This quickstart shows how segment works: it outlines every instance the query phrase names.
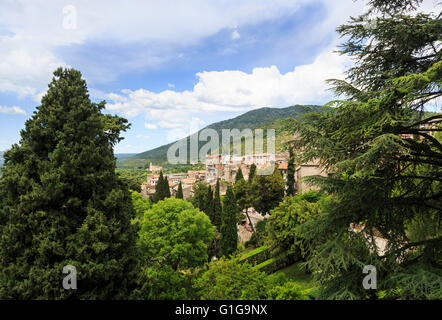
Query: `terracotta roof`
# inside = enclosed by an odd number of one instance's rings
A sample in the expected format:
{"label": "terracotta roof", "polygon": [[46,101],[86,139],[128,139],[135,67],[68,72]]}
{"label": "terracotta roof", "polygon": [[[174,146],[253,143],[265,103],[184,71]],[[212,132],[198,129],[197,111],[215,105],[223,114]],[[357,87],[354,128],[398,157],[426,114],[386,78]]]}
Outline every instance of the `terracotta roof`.
{"label": "terracotta roof", "polygon": [[280,163],[278,167],[278,169],[283,170],[287,170],[288,168],[288,163]]}

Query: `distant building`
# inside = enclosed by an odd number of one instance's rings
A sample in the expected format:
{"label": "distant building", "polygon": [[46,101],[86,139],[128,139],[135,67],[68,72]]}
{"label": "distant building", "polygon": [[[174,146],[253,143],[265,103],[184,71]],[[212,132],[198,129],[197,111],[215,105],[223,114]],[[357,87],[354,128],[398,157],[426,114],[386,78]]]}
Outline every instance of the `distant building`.
{"label": "distant building", "polygon": [[295,172],[295,179],[296,193],[302,193],[306,192],[310,190],[316,190],[319,188],[309,185],[302,179],[309,176],[319,175],[322,176],[329,176],[325,169],[320,167],[319,161],[310,161],[312,162],[305,163],[297,166]]}
{"label": "distant building", "polygon": [[148,171],[153,172],[159,172],[163,169],[162,168],[161,166],[156,166],[151,163],[150,164],[148,170]]}

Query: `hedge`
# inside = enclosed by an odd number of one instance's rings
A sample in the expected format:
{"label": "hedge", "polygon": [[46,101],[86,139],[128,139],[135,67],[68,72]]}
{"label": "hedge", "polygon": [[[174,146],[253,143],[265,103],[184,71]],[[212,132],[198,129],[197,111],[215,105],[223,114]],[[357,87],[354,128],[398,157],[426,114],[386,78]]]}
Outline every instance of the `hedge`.
{"label": "hedge", "polygon": [[275,258],[271,258],[262,262],[258,264],[253,267],[255,270],[259,270],[269,274],[273,273],[293,263],[293,259],[292,258],[288,256],[283,255]]}
{"label": "hedge", "polygon": [[257,265],[270,258],[270,252],[268,247],[266,246],[262,246],[260,247],[255,249],[243,255],[240,260],[242,262],[246,261],[252,265]]}

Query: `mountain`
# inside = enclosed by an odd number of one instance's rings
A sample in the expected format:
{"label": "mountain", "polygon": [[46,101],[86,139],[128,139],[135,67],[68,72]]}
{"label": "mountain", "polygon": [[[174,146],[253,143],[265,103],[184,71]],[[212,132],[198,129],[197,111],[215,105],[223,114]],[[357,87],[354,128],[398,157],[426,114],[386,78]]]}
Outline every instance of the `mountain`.
{"label": "mountain", "polygon": [[117,154],[114,154],[114,156],[118,159],[122,159],[131,157],[136,155],[136,153],[121,153]]}
{"label": "mountain", "polygon": [[[303,114],[320,110],[321,106],[308,106],[296,105],[291,107],[281,108],[269,108],[267,107],[249,111],[241,115],[234,118],[214,123],[198,131],[198,133],[205,129],[210,128],[216,130],[221,138],[222,129],[244,129],[249,128],[252,130],[271,127],[277,120],[289,118],[296,118]],[[167,161],[167,151],[174,142],[158,147],[157,148],[122,159],[121,158],[117,160],[117,167],[144,167],[147,163],[151,162],[155,164],[165,164]],[[203,141],[198,148],[205,144]]]}

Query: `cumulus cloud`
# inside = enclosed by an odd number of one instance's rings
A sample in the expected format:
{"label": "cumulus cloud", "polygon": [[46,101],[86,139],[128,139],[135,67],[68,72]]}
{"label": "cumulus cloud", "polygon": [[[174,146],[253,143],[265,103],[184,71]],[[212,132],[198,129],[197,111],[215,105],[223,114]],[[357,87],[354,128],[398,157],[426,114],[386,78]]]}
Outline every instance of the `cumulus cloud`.
{"label": "cumulus cloud", "polygon": [[263,107],[279,107],[297,104],[318,104],[323,103],[332,98],[331,93],[327,90],[326,79],[333,78],[344,78],[343,72],[350,63],[349,59],[332,52],[332,47],[321,54],[310,64],[295,67],[293,71],[282,74],[276,66],[254,68],[251,73],[236,70],[218,71],[205,71],[196,74],[198,81],[192,90],[180,91],[167,90],[157,93],[145,89],[131,90],[125,90],[118,94],[114,93],[115,101],[107,104],[107,109],[120,112],[128,116],[144,113],[151,118],[162,120],[158,125],[164,128],[172,128],[179,127],[179,123],[187,121],[191,115],[203,112],[242,111]]}
{"label": "cumulus cloud", "polygon": [[[234,0],[218,1],[194,0],[181,1],[133,0],[122,1],[110,0],[73,0],[68,3],[75,8],[77,20],[73,29],[65,28],[65,24],[69,10],[63,11],[67,3],[44,0],[5,0],[0,2],[0,19],[1,23],[0,42],[0,92],[14,92],[23,97],[32,97],[38,100],[40,92],[44,90],[51,78],[53,71],[59,66],[70,66],[61,53],[62,48],[68,51],[89,42],[96,44],[131,45],[143,44],[145,50],[139,50],[117,63],[110,58],[100,66],[95,63],[85,63],[85,70],[88,80],[92,80],[96,83],[114,80],[122,73],[145,68],[155,68],[173,58],[184,48],[197,44],[201,41],[223,30],[235,29],[230,36],[236,40],[240,35],[235,26],[249,26],[276,19],[288,14],[292,14],[304,5],[318,4],[326,8],[327,17],[310,30],[306,30],[305,42],[331,30],[347,19],[348,15],[359,13],[364,1],[355,1],[315,0],[280,0],[266,1],[246,0],[238,1]],[[433,7],[434,0],[424,0],[425,8]]]}
{"label": "cumulus cloud", "polygon": [[235,29],[232,33],[231,36],[232,39],[235,40],[239,39],[241,37],[239,32]]}
{"label": "cumulus cloud", "polygon": [[6,106],[0,106],[0,113],[11,115],[17,115],[21,114],[22,115],[26,115],[26,111],[21,108],[17,106],[8,107]]}
{"label": "cumulus cloud", "polygon": [[[69,6],[64,2],[57,3],[47,0],[6,0],[0,2],[0,19],[2,26],[0,37],[0,92],[15,92],[22,97],[30,96],[38,100],[38,93],[42,91],[50,80],[53,72],[58,66],[69,66],[60,56],[58,49],[74,45],[81,45],[90,41],[119,45],[130,44],[144,44],[148,47],[141,56],[133,56],[127,61],[122,62],[125,71],[145,66],[155,67],[176,54],[173,48],[196,44],[203,39],[233,25],[255,23],[275,18],[285,12],[297,10],[301,3],[306,3],[308,0],[280,0],[258,3],[254,0],[244,0],[240,2],[232,0],[222,2],[199,0],[177,1],[136,0],[120,1],[98,0],[75,0],[70,2]],[[118,65],[110,63],[104,67],[90,65],[87,71],[89,77],[97,82],[115,79]],[[74,18],[73,28],[66,28],[66,20],[71,22]],[[73,10],[76,16],[70,16]]]}
{"label": "cumulus cloud", "polygon": [[155,124],[146,123],[144,124],[145,128],[146,128],[150,130],[154,130],[158,128],[157,127]]}

